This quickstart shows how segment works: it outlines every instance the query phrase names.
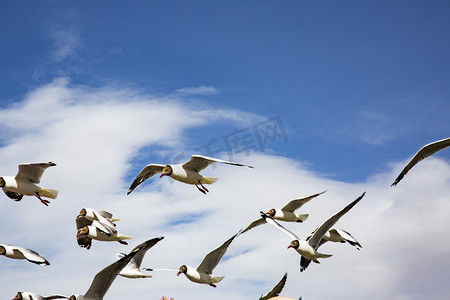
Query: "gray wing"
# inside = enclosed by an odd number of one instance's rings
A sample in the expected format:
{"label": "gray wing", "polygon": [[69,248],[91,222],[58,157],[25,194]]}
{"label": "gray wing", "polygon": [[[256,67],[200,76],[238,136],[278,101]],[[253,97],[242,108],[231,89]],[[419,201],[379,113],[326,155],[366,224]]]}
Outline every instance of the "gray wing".
{"label": "gray wing", "polygon": [[259,219],[258,219],[249,224],[242,232],[243,233],[244,233],[249,230],[260,225],[267,223],[265,220],[266,219],[261,218]]}
{"label": "gray wing", "polygon": [[98,273],[97,273],[92,282],[90,287],[84,296],[85,298],[94,299],[102,299],[117,276],[120,272],[129,262],[137,253],[133,251],[122,258],[114,263],[113,263],[102,270]]}
{"label": "gray wing", "polygon": [[80,216],[76,218],[76,225],[78,231],[79,229],[92,224],[92,221],[83,216]]}
{"label": "gray wing", "polygon": [[103,210],[97,210],[96,213],[97,213],[103,217],[107,219],[111,219],[113,218],[113,214]]}
{"label": "gray wing", "polygon": [[261,300],[267,300],[273,297],[277,297],[280,294],[286,283],[287,277],[287,272],[286,272],[283,277],[280,281],[270,292],[263,296],[258,299]]}
{"label": "gray wing", "polygon": [[51,162],[47,162],[49,163],[38,163],[20,164],[18,167],[18,172],[15,177],[16,179],[23,180],[27,180],[37,184],[40,183],[40,178],[41,180],[42,175],[47,168],[52,166],[56,166],[56,164]]}
{"label": "gray wing", "polygon": [[299,239],[294,233],[287,229],[277,222],[271,217],[262,212],[260,212],[260,213],[262,217],[266,222],[271,224],[281,231],[288,235],[291,239],[292,240],[299,240]]}
{"label": "gray wing", "polygon": [[326,192],[327,191],[323,191],[323,192],[306,197],[305,198],[297,199],[291,201],[285,206],[280,210],[285,211],[293,212],[299,208],[303,205],[311,200],[316,197]]}
{"label": "gray wing", "polygon": [[15,248],[14,251],[18,251],[22,253],[25,258],[30,262],[40,265],[49,265],[49,262],[42,256],[35,251],[32,250],[27,248],[19,247],[16,246],[16,250]]}
{"label": "gray wing", "polygon": [[132,259],[138,268],[140,267],[142,262],[143,258],[147,251],[164,238],[165,237],[159,237],[147,241],[136,246],[136,247],[132,250],[137,252],[133,259]]}
{"label": "gray wing", "polygon": [[103,223],[96,220],[95,219],[92,223],[92,225],[96,227],[99,230],[104,233],[108,236],[110,236],[115,233],[117,233],[116,229],[114,228],[112,228],[106,224]]}
{"label": "gray wing", "polygon": [[137,176],[132,183],[128,190],[127,195],[131,193],[135,188],[147,179],[158,173],[161,173],[165,165],[154,164],[150,164],[145,167],[142,170]]}
{"label": "gray wing", "polygon": [[343,209],[331,217],[320,226],[314,233],[311,238],[308,242],[313,248],[317,249],[324,234],[345,214],[364,197],[365,193],[365,192],[355,200],[348,205]]}
{"label": "gray wing", "polygon": [[[108,232],[109,236],[110,235],[114,233],[117,233],[117,231],[113,222],[106,218],[97,211],[95,210],[93,210],[94,214],[97,219],[98,220],[94,221],[93,220],[93,225],[94,225],[100,229],[100,230]],[[94,222],[95,222],[97,223],[94,224]]]}
{"label": "gray wing", "polygon": [[236,166],[243,166],[251,168],[254,168],[251,166],[245,165],[228,161],[218,159],[199,155],[192,155],[189,161],[183,164],[183,168],[194,170],[194,171],[199,172],[207,167],[211,164],[215,162],[218,162]]}
{"label": "gray wing", "polygon": [[240,232],[229,239],[224,243],[220,246],[211,252],[204,258],[202,262],[197,269],[197,271],[203,273],[212,274],[213,269],[215,268],[223,256],[226,252],[228,247],[234,239]]}
{"label": "gray wing", "polygon": [[422,160],[431,155],[445,148],[450,146],[450,138],[446,138],[426,145],[420,149],[408,163],[404,169],[401,172],[392,184],[391,186],[393,186],[397,185],[399,181],[403,178],[412,167]]}

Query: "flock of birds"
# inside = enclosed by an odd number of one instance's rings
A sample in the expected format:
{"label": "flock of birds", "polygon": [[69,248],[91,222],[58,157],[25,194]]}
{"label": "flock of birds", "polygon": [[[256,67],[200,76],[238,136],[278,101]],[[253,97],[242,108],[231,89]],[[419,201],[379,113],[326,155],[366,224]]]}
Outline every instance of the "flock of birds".
{"label": "flock of birds", "polygon": [[[323,192],[299,199],[292,200],[283,207],[276,209],[271,209],[265,213],[260,211],[261,217],[250,224],[244,229],[238,232],[218,247],[207,254],[197,268],[187,265],[183,265],[177,270],[177,276],[184,274],[190,281],[215,287],[225,276],[213,276],[213,271],[220,261],[235,238],[257,226],[268,223],[287,235],[291,241],[288,248],[293,248],[300,256],[300,272],[304,272],[311,262],[319,263],[319,259],[328,258],[332,254],[325,254],[318,251],[319,247],[327,241],[331,242],[348,243],[358,249],[362,248],[359,242],[347,231],[333,227],[339,219],[358,203],[364,196],[365,192],[341,210],[329,218],[309,236],[302,240],[292,232],[281,225],[278,221],[302,223],[308,218],[308,214],[297,214],[296,210],[313,199],[326,192]],[[141,269],[141,264],[147,251],[164,238],[156,237],[138,245],[128,254],[121,253],[117,255],[118,260],[106,267],[96,274],[89,288],[84,295],[65,295],[57,294],[44,297],[39,294],[19,291],[13,300],[45,300],[49,299],[92,300],[99,300],[103,299],[109,288],[118,275],[129,278],[144,278],[153,277]],[[213,163],[222,163],[237,166],[254,168],[250,166],[213,158],[197,155],[193,155],[189,161],[183,164],[164,165],[156,164],[149,164],[140,172],[132,183],[127,193],[128,195],[140,184],[156,174],[161,173],[160,177],[169,176],[178,181],[188,184],[195,185],[200,192],[206,194],[210,191],[203,185],[215,183],[218,179],[203,176],[199,173]],[[0,186],[8,197],[19,202],[24,196],[36,196],[46,207],[50,202],[46,198],[55,199],[58,194],[58,190],[42,188],[38,186],[45,169],[57,165],[50,162],[43,163],[20,164],[16,176],[0,176]],[[84,207],[79,213],[76,219],[77,232],[76,236],[79,246],[88,249],[92,246],[92,240],[105,241],[116,241],[122,244],[127,244],[126,240],[133,237],[119,233],[115,223],[118,219],[108,212]],[[420,149],[408,163],[391,185],[396,186],[411,168],[420,161],[438,151],[450,146],[450,137],[426,145]],[[0,255],[14,259],[24,259],[39,265],[50,265],[46,259],[33,250],[8,244],[0,244]],[[287,280],[287,272],[278,284],[259,300],[292,299],[279,296]],[[148,272],[153,269],[143,269]]]}

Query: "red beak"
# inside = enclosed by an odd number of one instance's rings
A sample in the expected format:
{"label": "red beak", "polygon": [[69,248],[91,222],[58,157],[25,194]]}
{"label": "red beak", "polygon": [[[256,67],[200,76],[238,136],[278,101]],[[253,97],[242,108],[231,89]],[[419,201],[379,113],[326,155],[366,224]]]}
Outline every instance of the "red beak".
{"label": "red beak", "polygon": [[160,175],[160,179],[161,178],[166,175],[163,173]]}
{"label": "red beak", "polygon": [[183,272],[177,272],[177,276],[178,276]]}

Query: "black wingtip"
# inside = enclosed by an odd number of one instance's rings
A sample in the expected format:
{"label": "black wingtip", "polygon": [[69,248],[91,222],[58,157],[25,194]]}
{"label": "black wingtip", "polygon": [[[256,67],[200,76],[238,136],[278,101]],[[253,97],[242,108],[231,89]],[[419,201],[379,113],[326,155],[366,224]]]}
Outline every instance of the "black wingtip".
{"label": "black wingtip", "polygon": [[263,219],[266,220],[267,216],[268,217],[264,212],[260,211],[260,214]]}

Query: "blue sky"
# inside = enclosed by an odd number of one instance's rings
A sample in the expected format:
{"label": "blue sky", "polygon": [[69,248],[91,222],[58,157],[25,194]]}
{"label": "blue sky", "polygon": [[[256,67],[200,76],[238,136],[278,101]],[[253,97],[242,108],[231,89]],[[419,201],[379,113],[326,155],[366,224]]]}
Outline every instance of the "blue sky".
{"label": "blue sky", "polygon": [[2,66],[0,99],[3,106],[22,97],[30,88],[44,84],[59,76],[69,77],[72,83],[98,86],[107,83],[134,87],[158,94],[168,94],[179,88],[205,86],[217,88],[220,92],[202,99],[201,105],[237,108],[270,117],[281,116],[288,130],[290,142],[275,149],[285,155],[312,163],[311,168],[349,181],[362,180],[391,160],[404,158],[405,151],[446,135],[449,90],[448,86],[449,44],[446,38],[449,26],[449,4],[441,1],[425,3],[418,1],[375,2],[359,1],[309,3],[305,1],[287,1],[280,4],[272,1],[244,2],[199,1],[101,2],[40,1],[25,5],[21,2],[3,4],[1,32],[5,46],[1,48]]}
{"label": "blue sky", "polygon": [[[19,162],[55,160],[59,168],[87,168],[92,160],[108,169],[115,184],[111,194],[119,202],[134,177],[145,164],[188,159],[192,153],[210,154],[204,148],[209,143],[220,157],[245,163],[278,162],[289,170],[275,169],[276,179],[287,184],[293,178],[307,178],[319,183],[308,186],[299,185],[298,192],[274,182],[274,188],[284,189],[277,199],[278,203],[324,190],[343,201],[333,210],[324,213],[326,218],[362,193],[366,184],[378,194],[391,193],[380,186],[389,186],[407,160],[424,144],[448,137],[450,102],[450,44],[447,37],[450,27],[450,4],[443,1],[324,1],[318,2],[300,1],[48,1],[26,3],[22,1],[0,3],[0,67],[1,152],[4,159],[1,169],[13,174]],[[450,151],[441,151],[417,170],[416,175],[429,173],[444,180],[439,187],[445,190]],[[152,185],[160,197],[166,188],[176,194],[192,188],[166,181],[165,185],[153,179],[140,192],[153,194]],[[186,204],[187,214],[194,216],[191,226],[215,216],[213,208],[200,199],[199,211]],[[260,147],[255,127],[279,125],[277,135]],[[271,289],[285,273],[283,268],[261,287],[251,300]],[[100,209],[125,209],[117,203],[110,207],[108,202],[83,200],[83,205]],[[226,144],[234,137],[245,137],[242,141],[250,143],[251,153]],[[74,202],[66,207],[47,208],[75,215],[80,208],[73,194]],[[202,251],[212,250],[235,232],[230,230]],[[7,198],[4,209],[16,210],[27,203],[10,203]],[[102,195],[104,183],[92,184],[92,194]],[[211,172],[239,172],[240,176],[245,172],[217,166]],[[98,163],[97,158],[106,144],[111,153]],[[255,212],[276,205],[266,198]],[[55,139],[53,147],[38,139],[39,135]],[[430,189],[418,179],[425,186],[414,192],[417,197]],[[160,234],[165,235],[176,222],[170,221]],[[393,200],[387,196],[382,208],[391,207]],[[106,158],[114,159],[116,170],[111,170]],[[60,189],[73,190],[59,179]],[[12,225],[8,222],[1,227],[3,232]],[[50,290],[64,294],[57,286]],[[292,297],[302,294],[301,287]],[[413,192],[405,189],[405,198]],[[328,186],[339,186],[335,192]],[[398,300],[407,293],[399,292]],[[219,190],[220,180],[213,188]],[[241,245],[243,254],[249,250]],[[34,208],[44,211],[37,203]]]}

